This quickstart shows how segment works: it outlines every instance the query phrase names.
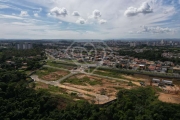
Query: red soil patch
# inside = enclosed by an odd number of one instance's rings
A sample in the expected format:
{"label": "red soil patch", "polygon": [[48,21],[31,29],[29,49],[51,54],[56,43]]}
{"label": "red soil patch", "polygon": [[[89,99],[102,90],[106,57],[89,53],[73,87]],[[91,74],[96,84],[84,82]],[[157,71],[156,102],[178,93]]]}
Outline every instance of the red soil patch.
{"label": "red soil patch", "polygon": [[160,93],[159,96],[159,100],[163,102],[173,103],[180,104],[180,95],[174,95],[170,94]]}
{"label": "red soil patch", "polygon": [[42,77],[42,79],[49,81],[54,81],[60,79],[60,78],[65,76],[69,73],[66,71],[56,71],[58,72],[53,72],[49,74]]}

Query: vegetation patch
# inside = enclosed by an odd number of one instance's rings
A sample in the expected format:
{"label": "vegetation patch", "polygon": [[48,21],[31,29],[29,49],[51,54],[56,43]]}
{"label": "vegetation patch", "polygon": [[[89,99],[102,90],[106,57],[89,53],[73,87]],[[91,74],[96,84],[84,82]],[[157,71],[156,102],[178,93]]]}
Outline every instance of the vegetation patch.
{"label": "vegetation patch", "polygon": [[69,69],[70,70],[74,68],[77,68],[77,65],[73,64],[65,63],[66,62],[62,63],[64,62],[58,62],[52,61],[54,62],[48,61],[47,64],[48,65],[55,67],[66,69]]}
{"label": "vegetation patch", "polygon": [[68,100],[71,101],[75,98],[77,98],[77,96],[73,96],[72,94],[68,94],[68,93],[65,89],[55,86],[45,84],[45,83],[38,82],[34,85],[36,86],[35,89],[38,90],[42,90],[50,93],[54,95],[56,95],[60,97]]}
{"label": "vegetation patch", "polygon": [[78,78],[78,75],[74,75],[76,76],[73,76],[61,82],[64,83],[69,83],[77,85],[81,85],[86,86],[88,84],[93,86],[96,85],[101,85],[102,83],[99,79],[88,77],[90,76],[84,76],[80,78]]}
{"label": "vegetation patch", "polygon": [[62,77],[67,75],[68,74],[70,73],[67,71],[59,70],[51,68],[44,68],[46,67],[43,68],[35,73],[40,77],[38,78],[49,81],[54,81],[59,79],[62,78]]}

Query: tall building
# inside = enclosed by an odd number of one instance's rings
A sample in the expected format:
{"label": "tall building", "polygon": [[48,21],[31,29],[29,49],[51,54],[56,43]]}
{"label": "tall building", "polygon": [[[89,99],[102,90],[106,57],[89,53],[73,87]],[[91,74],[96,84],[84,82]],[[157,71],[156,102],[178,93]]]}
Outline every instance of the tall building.
{"label": "tall building", "polygon": [[23,44],[23,49],[28,49],[28,44],[26,43]]}
{"label": "tall building", "polygon": [[20,43],[16,45],[16,47],[18,50],[23,49],[23,45],[24,44]]}
{"label": "tall building", "polygon": [[23,50],[28,49],[32,49],[33,47],[31,43],[18,43],[17,45],[16,43],[16,48],[19,50],[25,49]]}
{"label": "tall building", "polygon": [[32,49],[32,44],[30,42],[28,45],[28,49]]}
{"label": "tall building", "polygon": [[130,45],[130,47],[136,47],[136,43],[135,42],[131,42]]}
{"label": "tall building", "polygon": [[160,44],[163,45],[164,45],[164,40],[161,40]]}

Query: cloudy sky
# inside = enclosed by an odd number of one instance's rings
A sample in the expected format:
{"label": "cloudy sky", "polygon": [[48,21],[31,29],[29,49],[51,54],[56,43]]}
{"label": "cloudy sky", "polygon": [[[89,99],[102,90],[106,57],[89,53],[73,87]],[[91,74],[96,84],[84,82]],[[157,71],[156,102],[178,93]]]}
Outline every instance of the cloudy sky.
{"label": "cloudy sky", "polygon": [[28,39],[108,39],[131,38],[180,38],[180,0],[0,0],[0,38]]}

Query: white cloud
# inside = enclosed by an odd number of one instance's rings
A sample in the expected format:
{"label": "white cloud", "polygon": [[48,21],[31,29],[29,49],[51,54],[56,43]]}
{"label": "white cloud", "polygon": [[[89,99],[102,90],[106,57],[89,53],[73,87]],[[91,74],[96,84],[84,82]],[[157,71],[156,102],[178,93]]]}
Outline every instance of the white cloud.
{"label": "white cloud", "polygon": [[79,12],[77,11],[75,11],[71,14],[74,16],[80,16]]}
{"label": "white cloud", "polygon": [[21,11],[20,16],[25,17],[29,16],[28,12],[26,11]]}
{"label": "white cloud", "polygon": [[147,2],[146,2],[142,3],[142,5],[138,8],[133,7],[129,7],[124,13],[124,15],[128,17],[133,16],[135,16],[141,13],[144,14],[152,13],[153,12],[153,8],[152,10],[150,6]]}
{"label": "white cloud", "polygon": [[142,26],[142,30],[143,28],[142,32],[147,32],[157,34],[170,33],[175,33],[175,30],[173,29],[167,28],[157,27],[159,26],[155,27],[152,27]]}
{"label": "white cloud", "polygon": [[42,10],[42,8],[39,8],[38,12],[41,12]]}
{"label": "white cloud", "polygon": [[101,17],[101,12],[99,10],[95,10],[93,11],[91,16],[88,17],[91,18],[97,19]]}
{"label": "white cloud", "polygon": [[99,22],[101,24],[105,24],[107,21],[103,19],[100,19]]}
{"label": "white cloud", "polygon": [[166,14],[172,14],[176,13],[176,11],[174,7],[169,7],[165,10],[164,11],[163,13]]}
{"label": "white cloud", "polygon": [[20,17],[13,15],[6,15],[0,14],[0,18],[5,19],[11,19],[22,20],[24,18]]}
{"label": "white cloud", "polygon": [[92,12],[92,13],[88,18],[88,23],[93,24],[95,23],[96,25],[96,23],[101,24],[105,24],[107,21],[106,20],[101,18],[102,16],[100,11],[96,9]]}
{"label": "white cloud", "polygon": [[[30,31],[26,28],[22,27],[23,33],[19,34],[15,31],[19,28],[18,24],[14,29],[11,25],[6,24],[7,33],[3,30],[1,34],[2,36],[13,37],[12,34],[14,34],[18,37],[30,37],[39,38],[43,37],[52,38],[52,37],[57,38],[61,37],[62,38],[93,38],[103,39],[114,38],[123,38],[127,37],[146,38],[162,38],[160,37],[169,38],[173,37],[178,39],[180,34],[179,23],[179,10],[177,9],[178,1],[180,0],[173,0],[175,4],[165,4],[163,0],[101,0],[85,0],[87,1],[79,0],[30,0],[24,0],[24,2],[18,2],[18,0],[8,0],[8,2],[13,2],[13,7],[17,7],[22,6],[19,10],[13,11],[13,8],[11,13],[17,13],[13,16],[8,16],[8,12],[6,15],[0,15],[0,21],[4,21],[22,22],[26,19],[30,19],[30,17],[20,17],[16,11],[22,11],[22,8],[27,8],[30,15],[30,10],[37,11],[42,11],[34,6],[39,6],[44,9],[41,13],[41,20],[48,23],[42,25],[41,21],[33,26],[38,29],[44,26],[49,25],[46,29],[48,32],[46,33],[44,28],[40,31]],[[130,10],[129,16],[135,15],[139,17],[125,17],[124,14],[127,8],[132,6]],[[154,33],[163,33],[159,31],[168,31],[168,29],[177,30],[179,31],[174,34],[169,34],[172,32],[165,32],[162,34],[151,34]],[[66,17],[59,12],[62,7],[66,8],[66,12],[70,15],[65,15]],[[81,15],[78,17],[72,16],[73,11],[77,11]],[[152,32],[145,32],[144,28],[139,28],[143,25],[148,26],[148,30]],[[160,26],[162,29],[153,30],[151,27],[156,28],[156,26]],[[50,11],[57,6],[59,10]],[[87,24],[82,26],[73,25],[78,23],[79,24]],[[134,34],[128,34],[128,31],[134,31]],[[73,31],[77,31],[73,35],[69,36]],[[2,9],[1,14],[7,12]],[[149,4],[141,4],[146,1]],[[59,20],[53,20],[54,17]],[[62,24],[58,23],[63,20]],[[7,5],[11,5],[11,3],[7,3]],[[154,14],[146,14],[152,12]],[[140,31],[138,35],[136,31]],[[89,33],[93,31],[93,35]],[[26,4],[27,1],[31,4]],[[46,16],[51,16],[50,19]],[[72,29],[67,30],[68,27]],[[44,13],[48,11],[50,13]],[[104,23],[104,25],[98,25]],[[161,30],[167,28],[167,30]],[[88,30],[90,32],[84,32]],[[2,22],[1,23],[0,23],[2,28]],[[83,19],[78,19],[79,17]],[[88,17],[91,16],[91,18]],[[40,36],[37,35],[40,34]]]}
{"label": "white cloud", "polygon": [[0,9],[11,8],[7,5],[0,5]]}
{"label": "white cloud", "polygon": [[138,13],[137,8],[131,7],[130,7],[125,11],[124,15],[129,17],[130,16],[136,16]]}
{"label": "white cloud", "polygon": [[138,11],[141,13],[146,14],[154,12],[153,11],[153,10],[147,2],[145,2],[140,6],[142,7],[138,8]]}
{"label": "white cloud", "polygon": [[12,22],[11,24],[15,25],[24,26],[29,26],[34,24],[29,23],[17,22]]}
{"label": "white cloud", "polygon": [[35,18],[36,17],[39,17],[38,13],[34,13]]}
{"label": "white cloud", "polygon": [[40,13],[42,10],[42,8],[38,8],[35,12],[34,10],[33,13]]}
{"label": "white cloud", "polygon": [[66,9],[67,8],[62,8],[54,7],[54,8],[50,10],[50,15],[55,15],[56,17],[63,16],[64,16],[64,17],[68,15],[68,13]]}
{"label": "white cloud", "polygon": [[85,19],[81,18],[79,18],[76,22],[76,23],[81,24],[85,24],[86,23]]}

